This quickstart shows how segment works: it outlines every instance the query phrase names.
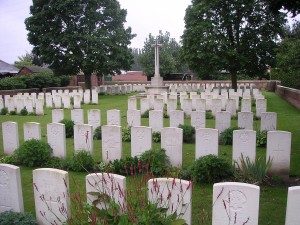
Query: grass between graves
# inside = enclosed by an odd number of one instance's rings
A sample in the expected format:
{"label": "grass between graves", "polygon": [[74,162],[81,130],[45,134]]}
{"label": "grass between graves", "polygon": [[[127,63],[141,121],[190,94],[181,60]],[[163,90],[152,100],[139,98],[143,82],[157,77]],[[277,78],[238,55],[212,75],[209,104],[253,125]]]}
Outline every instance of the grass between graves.
{"label": "grass between graves", "polygon": [[[263,92],[267,100],[267,111],[273,112],[277,112],[277,129],[292,132],[292,141],[291,168],[290,175],[293,177],[300,177],[300,171],[299,163],[300,153],[300,138],[296,138],[300,136],[300,111],[284,100],[270,92]],[[260,201],[259,225],[280,225],[284,224],[285,218],[287,191],[287,186],[279,182],[278,185],[268,186],[261,186]],[[192,204],[193,216],[193,224],[211,224],[212,204],[212,185],[208,184],[195,184],[193,192]],[[113,109],[117,109],[121,110],[121,114],[122,126],[126,126],[126,122],[127,100],[129,95],[119,95],[115,96],[109,95],[99,96],[99,105],[82,105],[85,112],[85,121],[87,121],[87,109],[101,109],[101,123],[106,125],[106,110]],[[51,110],[46,108],[44,116],[0,116],[0,122],[9,121],[14,121],[18,123],[20,144],[23,143],[23,122],[36,122],[41,123],[42,131],[42,138],[46,141],[46,125],[51,122]],[[22,185],[25,211],[30,212],[35,216],[34,206],[32,176],[32,170],[36,168],[21,167]],[[85,188],[85,177],[88,173],[81,173],[69,172],[70,186],[70,190],[71,194],[79,190],[84,192]],[[183,144],[183,167],[188,167],[195,159],[195,144]],[[232,146],[219,146],[219,155],[225,156],[231,162]],[[101,142],[94,140],[94,156],[96,161],[101,161]],[[74,148],[73,139],[67,139],[67,157],[71,156]],[[123,153],[122,157],[130,156],[130,143],[123,143]],[[265,148],[257,148],[257,157],[265,157]],[[214,120],[206,120],[206,127],[214,127]],[[127,177],[127,188],[131,188],[132,177]],[[70,118],[70,110],[65,110],[65,118]],[[0,154],[3,154],[3,146],[1,137],[0,142]],[[148,119],[142,119],[142,125],[148,125]],[[259,121],[255,121],[254,129],[259,129]],[[164,119],[164,125],[168,127],[169,119]],[[237,120],[232,120],[232,126],[237,126]],[[153,148],[159,148],[160,144],[154,143]],[[190,124],[190,119],[185,119],[185,124]],[[1,127],[0,134],[2,137],[2,129]]]}

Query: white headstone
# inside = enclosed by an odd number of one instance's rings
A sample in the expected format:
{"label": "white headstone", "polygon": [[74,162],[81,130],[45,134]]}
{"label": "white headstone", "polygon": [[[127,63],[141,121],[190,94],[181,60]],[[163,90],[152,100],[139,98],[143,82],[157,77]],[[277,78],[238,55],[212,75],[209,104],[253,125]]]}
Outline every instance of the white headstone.
{"label": "white headstone", "polygon": [[195,110],[198,111],[206,111],[206,100],[204,99],[196,99],[195,102]]}
{"label": "white headstone", "polygon": [[73,99],[73,105],[74,109],[80,109],[81,107],[81,98],[80,94],[74,94]]}
{"label": "white headstone", "polygon": [[68,172],[62,170],[46,168],[39,169],[33,170],[33,183],[36,214],[37,223],[40,225],[57,224],[62,224],[67,221],[68,216],[70,216],[70,204],[69,187],[69,183]]}
{"label": "white headstone", "polygon": [[229,99],[227,100],[226,111],[229,111],[230,112],[232,117],[235,117],[236,115],[236,109],[237,111],[236,104],[236,100],[234,99]]}
{"label": "white headstone", "polygon": [[110,125],[104,125],[106,126],[102,126],[102,161],[107,162],[112,161],[116,159],[121,159],[122,155],[122,135],[121,128],[120,126]]}
{"label": "white headstone", "polygon": [[63,107],[66,109],[71,109],[71,98],[69,94],[63,94],[62,97]]}
{"label": "white headstone", "polygon": [[80,124],[84,124],[84,113],[83,109],[75,109],[71,110],[71,119],[74,123],[74,124],[78,125]]}
{"label": "white headstone", "polygon": [[113,125],[120,126],[121,124],[121,115],[120,110],[114,109],[110,110],[107,110],[107,125]]}
{"label": "white headstone", "polygon": [[182,108],[184,112],[187,116],[190,116],[192,111],[192,100],[190,99],[183,99],[182,102]]}
{"label": "white headstone", "polygon": [[97,109],[91,109],[87,111],[88,115],[88,124],[93,126],[93,131],[98,127],[101,125],[101,110]]}
{"label": "white headstone", "polygon": [[222,183],[218,183],[214,184],[213,189],[213,204],[212,225],[222,225],[226,224],[231,225],[238,224],[242,225],[245,224],[258,225],[259,205],[260,187],[255,185],[243,183],[233,182],[226,182]]}
{"label": "white headstone", "polygon": [[251,112],[251,99],[242,99],[241,106],[241,112]]}
{"label": "white headstone", "polygon": [[91,101],[90,96],[90,91],[88,88],[86,91],[85,89],[84,96],[84,104],[90,104]]}
{"label": "white headstone", "polygon": [[299,223],[300,219],[300,186],[296,186],[292,187],[289,187],[288,190],[287,204],[286,213],[285,225],[295,225]]}
{"label": "white headstone", "polygon": [[221,99],[212,99],[212,103],[211,110],[213,116],[215,117],[217,112],[221,111],[222,109],[222,103]]}
{"label": "white headstone", "polygon": [[290,167],[291,147],[291,134],[290,132],[282,131],[269,131],[267,134],[267,149],[266,160],[271,159],[272,161],[271,167],[269,171],[270,174],[275,175],[281,176],[285,178],[289,176]]}
{"label": "white headstone", "polygon": [[62,120],[64,119],[64,110],[62,109],[53,109],[52,112],[52,123],[58,123]]}
{"label": "white headstone", "polygon": [[53,101],[51,93],[46,93],[46,107],[48,108],[52,108],[53,106]]}
{"label": "white headstone", "polygon": [[163,127],[163,112],[160,110],[150,110],[149,113],[149,127],[153,128],[152,129],[152,132],[161,132],[161,130]]}
{"label": "white headstone", "polygon": [[92,125],[84,124],[74,125],[74,148],[75,152],[82,150],[84,150],[90,152],[92,155],[93,153],[93,127]]}
{"label": "white headstone", "polygon": [[40,123],[32,122],[27,122],[23,124],[24,132],[24,141],[31,140],[29,139],[34,139],[41,140],[41,128]]}
{"label": "white headstone", "polygon": [[253,130],[253,112],[238,112],[238,126],[239,128],[243,128],[249,130]]}
{"label": "white headstone", "polygon": [[22,212],[24,211],[23,201],[22,188],[20,172],[20,168],[16,166],[8,164],[0,164],[0,213],[3,212],[7,211]]}
{"label": "white headstone", "polygon": [[140,126],[136,126],[138,127],[131,127],[131,155],[132,157],[139,156],[146,151],[152,149],[152,131],[150,127]]}
{"label": "white headstone", "polygon": [[146,111],[150,109],[150,100],[146,98],[142,98],[141,100],[140,98],[140,106],[141,114],[145,113]]}
{"label": "white headstone", "polygon": [[267,108],[267,100],[265,99],[256,99],[256,117],[260,118],[261,117],[261,113],[266,112]]}
{"label": "white headstone", "polygon": [[10,155],[19,147],[19,141],[18,128],[18,124],[15,122],[3,122],[2,125],[3,146],[4,153]]}
{"label": "white headstone", "polygon": [[184,112],[181,110],[174,110],[170,112],[170,127],[177,127],[181,124],[182,125],[184,125]]}
{"label": "white headstone", "polygon": [[132,97],[131,97],[129,98],[128,99],[128,110],[136,110],[137,108],[137,99]]}
{"label": "white headstone", "polygon": [[[86,176],[86,183],[87,203],[93,206],[93,202],[99,198],[91,193],[99,193],[99,197],[103,195],[110,197],[110,199],[119,205],[121,213],[126,211],[127,207],[126,206],[126,177],[120,175],[109,173],[94,173]],[[103,201],[98,201],[100,202],[95,206],[100,209],[109,209],[109,202]]]}
{"label": "white headstone", "polygon": [[154,99],[154,110],[163,110],[164,108],[164,100],[162,99]]}
{"label": "white headstone", "polygon": [[191,127],[192,125],[195,129],[204,128],[206,127],[206,112],[204,111],[193,111],[191,114]]}
{"label": "white headstone", "polygon": [[[177,108],[177,99],[169,99],[167,101],[167,114],[170,115],[171,111],[176,110]],[[177,96],[175,97],[177,98]]]}
{"label": "white headstone", "polygon": [[40,115],[38,116],[44,115],[44,107],[43,109],[44,104],[43,99],[39,99],[39,97],[36,101],[36,115]]}
{"label": "white headstone", "polygon": [[141,126],[141,114],[140,110],[128,110],[127,113],[127,127],[140,126]]}
{"label": "white headstone", "polygon": [[24,101],[24,106],[27,110],[28,113],[33,113],[34,112],[33,107],[33,99],[28,97],[29,98],[25,98]]}
{"label": "white headstone", "polygon": [[263,112],[265,113],[261,113],[261,125],[260,130],[262,131],[266,130],[267,131],[272,131],[277,129],[277,113],[275,112]]}
{"label": "white headstone", "polygon": [[62,108],[62,100],[60,95],[57,94],[53,96],[54,107],[58,109],[61,108]]}
{"label": "white headstone", "polygon": [[217,129],[205,128],[199,128],[201,129],[196,129],[196,145],[195,158],[197,159],[200,157],[212,154],[218,156],[218,135],[219,133]]}
{"label": "white headstone", "polygon": [[165,149],[166,151],[166,155],[169,156],[171,165],[175,167],[181,167],[182,165],[182,157],[183,137],[183,130],[180,128],[170,127],[166,127],[161,130],[161,148]]}
{"label": "white headstone", "polygon": [[16,110],[17,114],[20,114],[21,111],[24,107],[24,99],[22,98],[17,98],[16,101]]}
{"label": "white headstone", "polygon": [[53,156],[55,156],[61,158],[66,158],[66,142],[65,125],[60,123],[50,123],[48,124],[47,125],[47,141],[53,150]]}
{"label": "white headstone", "polygon": [[217,112],[216,115],[215,128],[219,130],[219,134],[225,130],[231,127],[231,116],[230,112],[224,111],[220,111],[222,112]]}
{"label": "white headstone", "polygon": [[233,149],[232,154],[233,154],[232,158],[233,164],[235,161],[240,165],[241,160],[242,156],[246,160],[247,157],[252,162],[254,162],[256,157],[256,131],[250,130],[234,130],[233,133],[233,145],[232,143]]}
{"label": "white headstone", "polygon": [[92,103],[94,104],[98,104],[99,102],[98,96],[98,92],[94,89],[92,91]]}
{"label": "white headstone", "polygon": [[189,181],[173,178],[153,178],[148,181],[148,199],[151,203],[155,203],[160,207],[168,209],[167,214],[170,215],[176,213],[180,218],[184,219],[187,224],[191,225],[192,213],[192,185],[191,181]]}

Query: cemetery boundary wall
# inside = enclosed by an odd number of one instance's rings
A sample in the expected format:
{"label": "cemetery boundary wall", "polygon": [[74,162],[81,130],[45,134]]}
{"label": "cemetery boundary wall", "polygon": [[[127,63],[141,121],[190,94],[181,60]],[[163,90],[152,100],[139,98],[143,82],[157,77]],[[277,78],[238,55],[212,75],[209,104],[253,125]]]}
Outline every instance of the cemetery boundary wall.
{"label": "cemetery boundary wall", "polygon": [[281,97],[290,103],[297,108],[300,109],[300,90],[295,89],[279,85],[276,85],[276,87],[275,91],[276,95],[280,96]]}

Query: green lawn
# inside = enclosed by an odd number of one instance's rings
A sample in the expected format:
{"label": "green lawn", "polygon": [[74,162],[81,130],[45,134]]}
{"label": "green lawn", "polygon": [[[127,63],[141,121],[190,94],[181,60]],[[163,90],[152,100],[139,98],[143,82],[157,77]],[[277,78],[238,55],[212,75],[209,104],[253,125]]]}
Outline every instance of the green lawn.
{"label": "green lawn", "polygon": [[[267,111],[273,112],[277,112],[277,124],[278,130],[288,131],[292,132],[292,143],[291,166],[290,176],[299,177],[300,173],[299,161],[300,157],[300,129],[300,115],[299,110],[292,106],[288,103],[271,92],[263,92],[267,99]],[[265,225],[269,224],[276,225],[280,225],[284,224],[285,216],[287,189],[284,185],[261,187],[259,225]],[[212,185],[200,185],[198,184],[194,186],[192,203],[193,213],[193,224],[211,224],[212,200]],[[117,109],[121,110],[121,114],[122,126],[126,126],[126,122],[127,100],[129,95],[120,95],[116,96],[108,95],[101,95],[99,98],[99,105],[82,105],[85,112],[85,121],[87,121],[87,109],[101,109],[101,123],[106,125],[106,110],[111,109]],[[18,123],[19,127],[19,133],[20,145],[23,141],[23,122],[37,122],[41,123],[42,129],[42,138],[46,141],[46,124],[51,122],[51,110],[45,109],[45,116],[0,116],[0,122],[9,121],[14,121]],[[35,214],[34,207],[32,181],[32,171],[34,168],[21,167],[21,171],[23,192],[25,211]],[[183,144],[183,167],[189,166],[195,159],[195,144]],[[70,176],[76,180],[76,183],[83,191],[85,186],[84,181],[85,173],[80,173],[70,172]],[[219,154],[226,156],[230,162],[232,153],[231,146],[219,146]],[[94,149],[96,162],[101,160],[101,141],[94,141]],[[67,157],[71,157],[73,150],[73,139],[67,139]],[[123,143],[123,157],[130,156],[130,143]],[[265,157],[265,148],[257,148],[257,156]],[[214,120],[206,120],[206,127],[214,127]],[[70,187],[72,193],[75,189],[74,182],[70,178]],[[65,118],[70,118],[70,110],[65,110]],[[0,154],[3,154],[2,143],[2,138],[0,138]],[[142,125],[148,125],[148,119],[142,119]],[[237,120],[232,120],[232,126],[237,126]],[[259,121],[255,121],[255,128],[259,129]],[[163,120],[166,127],[169,123],[168,119]],[[130,176],[127,180],[128,186],[132,179]],[[190,120],[186,118],[185,123],[190,125]],[[154,144],[154,147],[159,147],[159,144]],[[3,131],[0,130],[1,136]]]}

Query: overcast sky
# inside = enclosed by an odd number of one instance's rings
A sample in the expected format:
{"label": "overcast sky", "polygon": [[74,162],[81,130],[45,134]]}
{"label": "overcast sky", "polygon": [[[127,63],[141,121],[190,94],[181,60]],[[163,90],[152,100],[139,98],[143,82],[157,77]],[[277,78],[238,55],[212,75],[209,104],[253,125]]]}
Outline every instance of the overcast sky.
{"label": "overcast sky", "polygon": [[[184,20],[185,10],[192,0],[119,0],[122,8],[127,9],[127,20],[126,27],[130,26],[132,28],[132,32],[138,35],[132,41],[131,47],[142,48],[145,40],[150,33],[155,36],[158,35],[159,30],[165,31],[169,31],[172,38],[174,38],[179,42],[181,36],[184,28]],[[32,0],[0,0],[0,59],[8,63],[13,63],[18,60],[18,56],[26,55],[26,52],[31,52],[32,48],[27,40],[27,31],[25,28],[24,20],[29,16],[29,8],[32,3]]]}

